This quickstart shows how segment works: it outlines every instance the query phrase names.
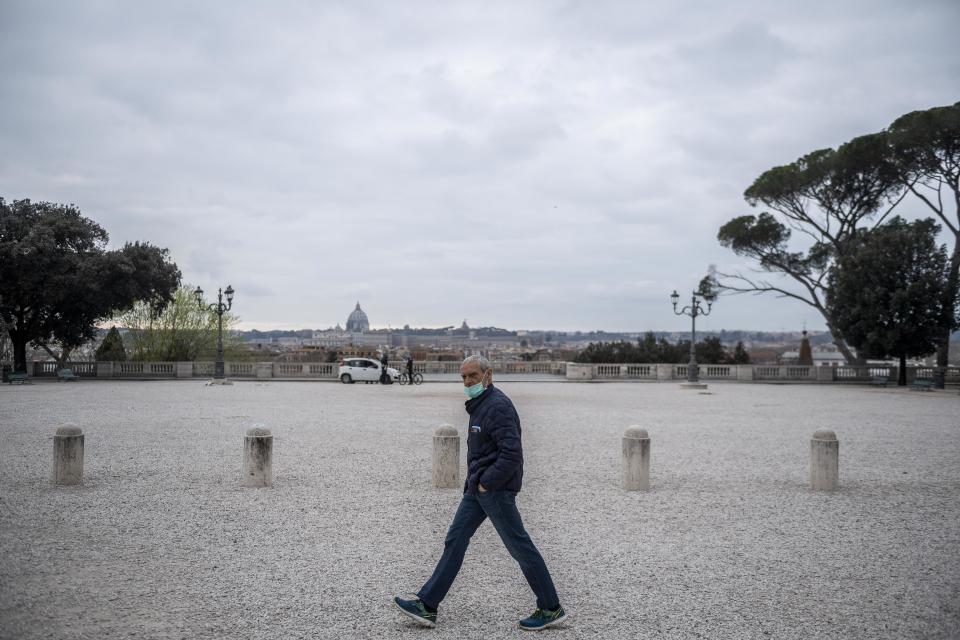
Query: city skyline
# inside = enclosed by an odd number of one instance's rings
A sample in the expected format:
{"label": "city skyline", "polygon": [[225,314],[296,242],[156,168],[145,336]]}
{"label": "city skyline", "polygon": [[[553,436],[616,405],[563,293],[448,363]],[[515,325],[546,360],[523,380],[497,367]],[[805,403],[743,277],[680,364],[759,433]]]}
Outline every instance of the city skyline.
{"label": "city skyline", "polygon": [[[560,329],[549,327],[523,327],[496,325],[473,325],[465,318],[459,323],[435,323],[418,326],[392,325],[393,324],[380,325],[373,323],[369,325],[369,332],[392,331],[443,331],[449,329],[461,329],[464,323],[471,330],[491,328],[501,329],[513,332],[535,333],[584,334],[602,333],[611,334],[636,334],[641,335],[649,331],[656,333],[689,334],[689,324],[686,329],[665,329],[649,328],[619,331],[609,330],[601,327],[572,329]],[[276,331],[281,332],[307,331],[320,332],[340,329],[343,333],[349,333],[350,316],[356,311],[352,311],[347,320],[326,327],[312,326],[299,326],[286,328],[276,327],[255,328],[251,329],[241,327],[237,330],[247,332],[254,330],[262,332]],[[741,332],[760,333],[777,333],[798,334],[807,331],[812,335],[828,333],[824,330],[809,330],[804,327],[774,331],[768,331],[749,328],[739,328],[719,327],[702,329],[698,326],[697,333]],[[357,305],[363,312],[362,304],[358,301]]]}
{"label": "city skyline", "polygon": [[[297,2],[245,5],[224,2],[141,4],[12,0],[0,8],[0,52],[7,61],[7,96],[0,104],[0,125],[6,153],[0,155],[0,197],[73,203],[110,233],[112,247],[139,240],[169,248],[186,284],[211,294],[232,284],[241,329],[332,327],[361,299],[375,326],[428,326],[433,323],[590,331],[689,330],[690,318],[674,315],[668,296],[675,290],[686,300],[711,265],[727,272],[751,268],[715,239],[722,223],[752,210],[741,194],[765,170],[885,127],[903,113],[956,102],[960,55],[954,42],[960,4],[947,0],[913,2],[696,3],[390,3],[344,4]],[[763,331],[824,330],[821,315],[800,302],[773,296],[722,296],[697,328],[748,327]],[[896,211],[907,218],[929,215],[922,204],[908,196]]]}

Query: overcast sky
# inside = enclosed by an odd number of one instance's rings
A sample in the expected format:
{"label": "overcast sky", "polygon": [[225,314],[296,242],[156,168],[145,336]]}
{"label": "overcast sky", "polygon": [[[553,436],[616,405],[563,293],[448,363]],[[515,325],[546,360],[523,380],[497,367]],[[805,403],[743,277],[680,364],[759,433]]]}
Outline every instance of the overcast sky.
{"label": "overcast sky", "polygon": [[[344,321],[359,300],[374,327],[481,325],[536,329],[676,330],[689,328],[689,319],[673,316],[668,295],[692,290],[711,263],[733,271],[740,261],[715,241],[719,225],[750,210],[741,194],[762,171],[886,126],[900,114],[960,100],[960,1],[889,1],[563,2],[65,2],[0,0],[0,197],[74,203],[109,232],[112,246],[141,239],[169,249],[187,284],[213,291],[232,283],[243,328],[324,328]],[[804,305],[771,296],[722,297],[702,328],[788,330],[824,328],[821,318]],[[923,212],[913,201],[904,202],[902,214]]]}

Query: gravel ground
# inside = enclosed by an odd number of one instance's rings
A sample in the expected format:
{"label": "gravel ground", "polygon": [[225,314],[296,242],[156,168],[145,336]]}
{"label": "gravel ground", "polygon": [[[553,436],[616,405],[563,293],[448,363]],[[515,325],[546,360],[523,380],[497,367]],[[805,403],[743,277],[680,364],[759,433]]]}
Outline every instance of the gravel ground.
{"label": "gravel ground", "polygon": [[[0,387],[0,637],[5,638],[492,638],[528,637],[514,625],[534,608],[532,595],[489,523],[479,529],[433,631],[417,628],[390,607],[391,595],[416,590],[432,571],[460,491],[431,489],[431,435],[441,422],[466,428],[458,385],[429,383],[418,387],[261,382],[214,387],[198,381],[84,382]],[[802,385],[711,384],[708,394],[681,390],[677,384],[502,383],[521,414],[526,462],[520,510],[551,571],[570,618],[550,638],[959,638],[960,626],[960,397],[954,392],[921,393],[895,389]],[[70,421],[87,434],[83,487],[53,487],[50,480],[53,432]],[[619,488],[620,436],[633,423],[648,429],[652,439],[651,491],[625,492]],[[257,423],[274,433],[274,488],[240,489],[242,433]],[[842,488],[833,494],[808,490],[809,436],[819,428],[834,429],[840,440]]]}

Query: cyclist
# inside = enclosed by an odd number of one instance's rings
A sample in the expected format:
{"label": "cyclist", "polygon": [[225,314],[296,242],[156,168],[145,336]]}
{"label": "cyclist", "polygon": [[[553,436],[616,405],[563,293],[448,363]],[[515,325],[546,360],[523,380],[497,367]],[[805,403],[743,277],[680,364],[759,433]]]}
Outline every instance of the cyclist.
{"label": "cyclist", "polygon": [[411,354],[408,352],[406,359],[406,365],[408,381],[411,386],[414,382],[414,362]]}

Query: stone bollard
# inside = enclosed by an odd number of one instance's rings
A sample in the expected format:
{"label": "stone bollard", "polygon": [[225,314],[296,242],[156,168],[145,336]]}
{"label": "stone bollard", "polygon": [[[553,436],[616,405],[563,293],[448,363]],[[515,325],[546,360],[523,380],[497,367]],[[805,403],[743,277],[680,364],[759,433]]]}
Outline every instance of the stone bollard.
{"label": "stone bollard", "polygon": [[258,427],[247,429],[244,441],[244,449],[242,477],[242,487],[268,487],[272,485],[272,453],[273,437],[270,429]]}
{"label": "stone bollard", "polygon": [[460,438],[455,428],[449,425],[441,425],[435,432],[433,438],[433,465],[432,476],[433,486],[437,488],[456,488],[462,486],[459,480]]}
{"label": "stone bollard", "polygon": [[833,490],[839,487],[839,443],[834,432],[829,430],[818,430],[813,435],[811,441],[810,468],[810,484],[812,490]]}
{"label": "stone bollard", "polygon": [[622,441],[623,462],[622,467],[622,481],[624,489],[630,491],[649,489],[650,439],[646,430],[632,425],[624,434]]}
{"label": "stone bollard", "polygon": [[84,452],[84,436],[80,428],[71,424],[67,424],[58,428],[54,437],[54,449],[53,482],[57,485],[78,485],[82,483]]}

